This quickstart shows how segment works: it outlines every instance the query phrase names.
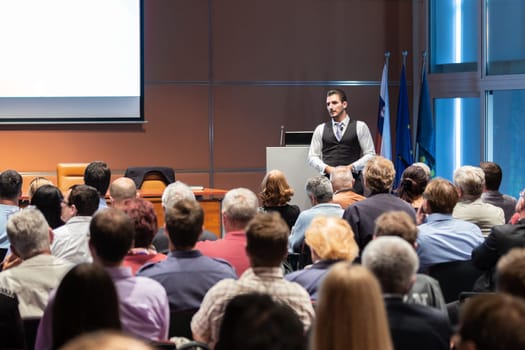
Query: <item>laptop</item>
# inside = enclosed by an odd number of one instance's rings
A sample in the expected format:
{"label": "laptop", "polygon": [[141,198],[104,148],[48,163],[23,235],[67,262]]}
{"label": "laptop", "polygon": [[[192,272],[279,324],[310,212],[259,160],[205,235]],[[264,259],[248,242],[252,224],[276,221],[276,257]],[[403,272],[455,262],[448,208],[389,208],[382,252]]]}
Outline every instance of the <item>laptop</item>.
{"label": "laptop", "polygon": [[309,146],[313,135],[313,131],[286,131],[284,134],[284,145],[287,146]]}

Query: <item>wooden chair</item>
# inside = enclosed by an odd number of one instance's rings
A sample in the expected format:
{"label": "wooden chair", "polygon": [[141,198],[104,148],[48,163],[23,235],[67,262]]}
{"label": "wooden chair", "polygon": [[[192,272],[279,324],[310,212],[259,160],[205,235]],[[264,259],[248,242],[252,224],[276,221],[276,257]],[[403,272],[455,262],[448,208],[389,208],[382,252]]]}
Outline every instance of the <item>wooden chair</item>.
{"label": "wooden chair", "polygon": [[84,183],[84,173],[88,163],[57,163],[57,187],[63,192],[67,191],[72,185]]}

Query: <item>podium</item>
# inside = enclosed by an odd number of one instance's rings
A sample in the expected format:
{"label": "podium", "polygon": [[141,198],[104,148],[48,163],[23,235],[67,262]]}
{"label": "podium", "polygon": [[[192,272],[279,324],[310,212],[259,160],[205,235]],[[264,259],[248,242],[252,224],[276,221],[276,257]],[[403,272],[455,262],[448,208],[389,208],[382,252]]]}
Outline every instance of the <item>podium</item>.
{"label": "podium", "polygon": [[266,168],[267,172],[274,169],[282,171],[285,175],[289,184],[294,190],[294,195],[289,204],[294,204],[299,206],[302,211],[311,207],[310,201],[305,192],[305,186],[308,179],[314,176],[321,175],[314,168],[309,166],[307,161],[309,146],[290,146],[286,147],[266,147]]}

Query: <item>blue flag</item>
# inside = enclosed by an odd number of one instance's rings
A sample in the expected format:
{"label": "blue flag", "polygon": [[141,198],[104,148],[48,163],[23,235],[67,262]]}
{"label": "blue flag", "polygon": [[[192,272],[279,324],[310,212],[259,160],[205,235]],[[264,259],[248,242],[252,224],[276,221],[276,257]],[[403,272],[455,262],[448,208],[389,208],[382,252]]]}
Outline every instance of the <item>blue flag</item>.
{"label": "blue flag", "polygon": [[405,66],[403,63],[401,74],[399,95],[397,112],[396,133],[396,145],[394,165],[396,170],[396,176],[394,185],[394,189],[398,187],[399,181],[404,170],[413,163],[411,132],[409,112],[409,106],[407,84],[406,79]]}
{"label": "blue flag", "polygon": [[391,139],[390,122],[389,100],[388,89],[388,67],[386,62],[383,69],[380,90],[378,116],[378,131],[376,139],[376,153],[390,160],[392,159]]}
{"label": "blue flag", "polygon": [[431,176],[435,176],[435,143],[434,122],[432,114],[431,104],[426,71],[423,65],[423,74],[420,93],[418,119],[416,145],[417,157],[418,161],[427,164],[430,168],[431,172]]}

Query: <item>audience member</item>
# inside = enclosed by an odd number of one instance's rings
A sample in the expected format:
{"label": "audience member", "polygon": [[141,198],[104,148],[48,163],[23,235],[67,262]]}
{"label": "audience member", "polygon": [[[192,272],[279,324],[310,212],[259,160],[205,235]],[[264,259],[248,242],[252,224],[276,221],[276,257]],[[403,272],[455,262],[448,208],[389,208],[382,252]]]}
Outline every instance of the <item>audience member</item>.
{"label": "audience member", "polygon": [[404,170],[401,176],[400,184],[396,191],[399,198],[409,203],[416,211],[422,205],[423,199],[422,195],[429,180],[427,175],[425,171],[421,166],[411,165]]}
{"label": "audience member", "polygon": [[62,204],[62,218],[72,215],[69,219],[66,220],[64,225],[54,230],[55,237],[51,247],[53,255],[60,257],[76,264],[84,262],[91,262],[92,260],[88,245],[89,235],[89,227],[92,216],[97,209],[99,204],[97,190],[91,186],[85,185],[73,185],[66,195]]}
{"label": "audience member", "polygon": [[332,202],[333,196],[333,189],[329,179],[324,176],[316,176],[308,179],[306,185],[306,193],[312,205],[310,209],[305,210],[301,212],[296,222],[291,231],[289,238],[289,252],[294,253],[298,253],[306,255],[306,260],[301,263],[302,266],[311,263],[310,251],[304,247],[305,233],[311,222],[318,215],[341,217],[343,213],[341,206]]}
{"label": "audience member", "polygon": [[120,308],[120,317],[123,331],[141,338],[149,340],[163,340],[167,338],[169,326],[169,305],[166,291],[159,283],[149,278],[133,276],[130,268],[122,266],[123,259],[131,247],[135,229],[133,222],[124,212],[115,208],[107,208],[97,213],[93,218],[90,225],[90,237],[89,244],[94,262],[104,266],[114,281],[119,296]]}
{"label": "audience member", "polygon": [[138,270],[147,263],[152,263],[161,261],[166,259],[166,255],[158,252],[152,246],[152,240],[157,231],[157,217],[152,203],[144,199],[135,197],[118,204],[117,207],[124,211],[133,221],[135,228],[135,234],[133,242],[133,248],[131,248],[125,257],[122,266],[129,267],[132,269],[134,276]]}
{"label": "audience member", "polygon": [[497,294],[485,294],[472,297],[468,299],[463,307],[460,319],[460,324],[457,336],[454,337],[455,350],[496,350],[525,349],[525,334],[523,330],[525,326],[525,303],[518,298],[508,295],[496,293]]}
{"label": "audience member", "polygon": [[375,225],[375,219],[384,212],[394,210],[398,210],[406,212],[412,217],[415,223],[415,212],[411,205],[391,194],[392,187],[395,176],[395,170],[392,162],[384,157],[376,156],[367,162],[364,169],[364,185],[371,193],[369,197],[362,201],[352,204],[346,209],[343,216],[350,224],[361,252],[372,238],[374,233]]}
{"label": "audience member", "polygon": [[6,230],[6,226],[9,216],[19,211],[19,199],[22,194],[22,178],[20,174],[14,170],[6,170],[0,173],[0,248],[8,249],[10,243],[7,236]]}
{"label": "audience member", "polygon": [[196,248],[204,255],[215,258],[220,258],[229,262],[234,268],[239,277],[249,268],[250,264],[246,247],[247,240],[245,230],[248,223],[256,214],[258,209],[258,200],[256,194],[245,188],[236,188],[227,192],[222,202],[222,217],[224,229],[226,233],[223,238],[215,241],[202,241],[197,243]]}
{"label": "audience member", "polygon": [[[383,213],[376,219],[376,223],[374,237],[389,236],[397,236],[405,240],[415,249],[417,248],[417,242],[418,230],[411,217],[403,211],[392,211]],[[446,312],[447,308],[441,289],[439,282],[435,279],[425,274],[416,274],[415,281],[411,288],[404,297],[404,301],[413,304],[419,304],[434,307]]]}
{"label": "audience member", "polygon": [[262,349],[283,350],[305,350],[307,343],[302,324],[297,315],[288,305],[276,302],[268,294],[250,293],[234,297],[226,306],[217,344],[214,350],[258,350]]}
{"label": "audience member", "polygon": [[11,246],[12,252],[22,260],[20,264],[7,270],[0,272],[0,286],[16,294],[19,300],[19,310],[22,318],[37,318],[42,316],[44,309],[47,304],[50,291],[57,287],[64,276],[73,265],[51,254],[50,245],[53,235],[44,216],[38,209],[28,208],[10,216],[7,223],[7,232]]}
{"label": "audience member", "polygon": [[432,172],[430,168],[426,163],[422,162],[416,162],[411,165],[416,166],[417,166],[423,169],[425,172],[427,178],[427,182],[429,182],[433,176]]}
{"label": "audience member", "polygon": [[344,166],[337,166],[330,174],[330,181],[331,181],[334,193],[332,202],[340,205],[344,210],[350,205],[361,200],[365,199],[365,197],[353,191],[353,187],[355,182],[351,171],[348,167]]}
{"label": "audience member", "polygon": [[295,223],[300,212],[300,208],[296,205],[291,205],[288,203],[291,199],[295,191],[290,187],[284,174],[278,170],[270,170],[262,180],[260,198],[262,202],[263,209],[266,211],[274,211],[278,212],[288,225],[290,229],[292,228]]}
{"label": "audience member", "polygon": [[226,306],[231,299],[238,295],[253,292],[268,293],[275,300],[289,305],[298,315],[306,331],[310,326],[314,317],[314,311],[308,293],[300,285],[284,280],[280,265],[286,254],[289,229],[287,225],[277,213],[258,213],[246,228],[246,250],[250,259],[251,267],[243,273],[239,280],[229,279],[222,280],[209,290],[204,299],[198,312],[194,315],[191,324],[194,339],[214,346],[218,339],[220,327]]}
{"label": "audience member", "polygon": [[[474,289],[477,291],[493,291],[495,287],[494,273],[498,260],[511,249],[517,247],[525,247],[525,219],[521,219],[516,225],[506,224],[492,227],[491,232],[487,238],[478,246],[472,252],[472,260],[474,265],[485,272],[477,281]],[[520,215],[525,215],[525,208],[521,208]]]}
{"label": "audience member", "polygon": [[138,197],[138,194],[135,182],[131,178],[125,177],[121,177],[114,180],[109,187],[110,202],[112,207],[119,208],[125,200],[132,199]]}
{"label": "audience member", "polygon": [[98,331],[86,334],[78,337],[72,340],[62,347],[60,350],[154,350],[153,347],[128,335],[125,335],[119,332],[111,331]]}
{"label": "audience member", "polygon": [[353,233],[349,225],[344,219],[333,217],[317,216],[312,221],[305,234],[305,242],[310,247],[313,264],[305,267],[304,269],[285,275],[285,279],[289,281],[298,283],[306,289],[314,302],[318,299],[318,291],[325,276],[331,266],[340,261],[347,261],[352,262],[358,255],[358,247],[353,237]]}
{"label": "audience member", "polygon": [[55,229],[63,225],[64,223],[61,218],[61,213],[62,203],[64,199],[63,195],[59,188],[51,184],[45,184],[36,189],[31,199],[30,204],[33,205],[42,212],[48,223],[51,228]]}
{"label": "audience member", "polygon": [[50,298],[40,323],[35,348],[42,350],[58,349],[70,340],[79,335],[99,330],[121,330],[121,323],[119,317],[119,302],[113,281],[104,268],[95,264],[83,263],[72,268],[64,277],[57,290]]}
{"label": "audience member", "polygon": [[106,197],[106,193],[110,184],[111,178],[111,170],[105,162],[101,161],[93,161],[87,165],[84,174],[84,181],[85,185],[92,186],[97,190],[99,198],[99,204],[98,209],[105,208],[107,207]]}
{"label": "audience member", "polygon": [[207,291],[218,282],[226,278],[237,278],[235,272],[229,263],[224,260],[203,256],[201,252],[195,249],[195,245],[201,232],[204,219],[204,213],[198,202],[194,200],[180,200],[171,208],[167,208],[165,215],[166,229],[170,243],[171,251],[168,255],[167,260],[147,265],[138,271],[138,276],[146,276],[159,282],[166,290],[170,305],[170,312],[198,309]]}
{"label": "audience member", "polygon": [[525,301],[525,248],[512,248],[509,252],[500,258],[496,266],[496,286],[498,291],[510,294],[521,298]]}
{"label": "audience member", "polygon": [[419,257],[420,271],[426,272],[430,266],[441,263],[455,261],[464,261],[469,260],[473,249],[483,242],[483,236],[479,227],[472,223],[454,218],[452,214],[458,200],[458,194],[454,185],[445,179],[434,178],[427,186],[423,195],[424,200],[422,206],[418,212],[418,222],[426,222],[418,225],[419,233],[417,240],[417,253]]}
{"label": "audience member", "polygon": [[30,203],[34,194],[41,186],[48,185],[53,185],[53,183],[45,177],[38,176],[34,178],[33,178],[29,184],[28,189],[27,196]]}
{"label": "audience member", "polygon": [[368,244],[362,255],[362,262],[364,266],[372,271],[379,281],[384,297],[394,348],[404,350],[437,349],[448,350],[450,346],[451,329],[447,314],[434,308],[416,304],[403,303],[403,298],[410,289],[415,279],[415,275],[418,268],[418,261],[417,256],[412,246],[401,238],[393,236],[379,237]]}
{"label": "audience member", "polygon": [[479,226],[484,236],[488,236],[492,226],[505,224],[505,217],[502,209],[491,204],[483,202],[481,198],[485,184],[485,176],[483,171],[480,167],[467,166],[463,166],[455,170],[454,175],[454,184],[456,184],[459,200],[454,209],[452,214],[454,218],[471,222]]}
{"label": "audience member", "polygon": [[[162,195],[162,206],[165,213],[167,208],[172,208],[174,204],[183,199],[196,200],[194,193],[189,186],[177,180],[176,182],[172,183],[165,188]],[[169,252],[169,243],[168,236],[165,232],[162,226],[158,231],[153,240],[153,244],[157,251],[166,254]],[[217,236],[213,233],[204,229],[202,234],[198,239],[202,241],[209,240],[217,240]]]}
{"label": "audience member", "polygon": [[501,208],[504,212],[505,219],[505,223],[508,223],[515,212],[517,201],[514,197],[499,192],[500,185],[502,180],[502,170],[500,166],[493,162],[481,162],[479,167],[483,170],[485,177],[485,184],[481,198],[483,202],[488,203]]}
{"label": "audience member", "polygon": [[379,284],[375,277],[364,267],[341,262],[333,266],[328,273],[321,287],[320,298],[316,309],[317,313],[312,335],[311,350],[389,350],[393,349],[384,305]]}
{"label": "audience member", "polygon": [[0,287],[0,348],[5,349],[18,350],[25,349],[24,338],[24,329],[18,306],[19,304],[16,295],[12,292]]}

